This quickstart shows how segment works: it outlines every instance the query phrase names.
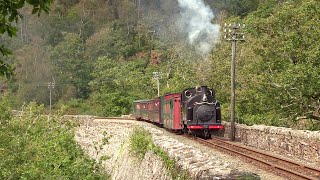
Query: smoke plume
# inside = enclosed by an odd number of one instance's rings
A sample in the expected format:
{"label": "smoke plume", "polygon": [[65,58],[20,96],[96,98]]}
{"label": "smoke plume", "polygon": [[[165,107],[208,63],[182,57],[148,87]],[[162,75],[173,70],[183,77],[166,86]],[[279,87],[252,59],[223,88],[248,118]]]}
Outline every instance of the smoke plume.
{"label": "smoke plume", "polygon": [[211,21],[214,17],[213,11],[210,8],[210,7],[204,4],[203,0],[178,0],[179,5],[182,10],[181,14],[181,18],[178,22],[180,27],[182,31],[187,33],[189,42],[193,46],[194,46],[197,52],[198,53],[203,56],[207,56],[210,52],[212,48],[213,44],[217,43],[219,40],[219,34],[220,26],[217,24],[212,24]]}

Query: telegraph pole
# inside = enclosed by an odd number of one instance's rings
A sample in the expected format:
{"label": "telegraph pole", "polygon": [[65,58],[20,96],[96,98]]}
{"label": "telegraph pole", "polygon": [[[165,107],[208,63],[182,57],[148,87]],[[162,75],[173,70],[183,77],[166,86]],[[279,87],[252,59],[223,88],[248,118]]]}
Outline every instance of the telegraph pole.
{"label": "telegraph pole", "polygon": [[53,81],[48,83],[49,95],[50,102],[49,103],[50,108],[49,115],[51,115],[52,105],[52,89],[54,89],[55,85],[55,81],[53,77],[52,79]]}
{"label": "telegraph pole", "polygon": [[[224,30],[225,34],[224,36],[225,40],[230,41],[231,41],[232,45],[232,53],[231,72],[231,121],[230,138],[233,142],[235,139],[235,100],[236,78],[236,45],[237,41],[245,41],[244,34],[242,33],[237,32],[241,29],[241,26],[240,24],[233,24],[235,25],[228,24],[230,25],[225,24],[225,28]],[[242,27],[243,28],[246,26],[244,25]]]}
{"label": "telegraph pole", "polygon": [[159,72],[153,72],[153,79],[156,79],[157,81],[157,87],[158,93],[158,97],[160,97],[160,79],[162,78],[161,75],[163,73]]}

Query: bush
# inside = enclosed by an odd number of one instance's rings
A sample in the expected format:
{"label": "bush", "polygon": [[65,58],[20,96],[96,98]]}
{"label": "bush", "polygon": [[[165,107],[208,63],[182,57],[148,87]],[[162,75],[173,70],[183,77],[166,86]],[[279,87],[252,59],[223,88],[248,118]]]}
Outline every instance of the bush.
{"label": "bush", "polygon": [[[93,107],[91,102],[89,100],[79,99],[72,99],[64,103],[63,101],[63,106],[65,106],[66,107],[65,112],[66,114],[73,115],[85,114],[86,115],[90,114],[91,115],[96,115],[96,111],[95,107]],[[60,103],[59,102],[57,106],[61,106],[61,101]]]}
{"label": "bush", "polygon": [[104,174],[102,170],[96,162],[88,158],[74,140],[74,127],[78,124],[60,117],[51,117],[39,115],[44,111],[43,106],[39,106],[35,103],[31,103],[23,109],[22,116],[20,117],[11,118],[7,124],[0,126],[0,170],[0,179],[108,179],[108,175]]}
{"label": "bush", "polygon": [[0,97],[0,125],[7,123],[10,118],[11,120],[11,112],[10,103],[9,99],[7,95],[6,95],[2,97]]}
{"label": "bush", "polygon": [[130,138],[130,146],[131,152],[135,154],[140,160],[144,158],[145,155],[148,150],[151,150],[152,144],[151,134],[147,131],[142,128],[135,128],[131,137]]}

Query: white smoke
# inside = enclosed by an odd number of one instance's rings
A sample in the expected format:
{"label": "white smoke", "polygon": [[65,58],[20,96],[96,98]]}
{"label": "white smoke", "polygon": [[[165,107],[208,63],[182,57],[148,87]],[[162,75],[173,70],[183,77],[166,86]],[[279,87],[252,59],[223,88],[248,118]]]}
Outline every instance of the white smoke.
{"label": "white smoke", "polygon": [[217,24],[212,24],[211,21],[214,17],[214,15],[210,7],[204,4],[203,0],[178,0],[179,5],[183,10],[181,13],[181,18],[178,22],[183,31],[188,34],[189,43],[194,46],[197,52],[198,53],[203,56],[207,56],[210,52],[212,48],[213,44],[217,43],[219,40],[219,36],[220,26]]}

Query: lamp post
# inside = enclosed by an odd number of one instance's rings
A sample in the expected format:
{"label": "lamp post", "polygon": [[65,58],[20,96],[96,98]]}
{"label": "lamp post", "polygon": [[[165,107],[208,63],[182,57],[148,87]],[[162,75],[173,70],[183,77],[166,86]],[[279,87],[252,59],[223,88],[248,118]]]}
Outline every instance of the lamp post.
{"label": "lamp post", "polygon": [[160,80],[162,77],[161,76],[162,72],[153,72],[153,79],[157,80],[157,87],[158,93],[158,97],[160,97]]}
{"label": "lamp post", "polygon": [[230,41],[231,41],[232,45],[232,54],[231,73],[231,123],[230,138],[233,142],[235,139],[235,100],[236,78],[236,45],[237,41],[245,41],[244,34],[237,31],[240,31],[240,29],[245,27],[245,25],[235,24],[228,24],[230,25],[225,24],[224,35],[225,40]]}

